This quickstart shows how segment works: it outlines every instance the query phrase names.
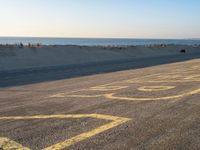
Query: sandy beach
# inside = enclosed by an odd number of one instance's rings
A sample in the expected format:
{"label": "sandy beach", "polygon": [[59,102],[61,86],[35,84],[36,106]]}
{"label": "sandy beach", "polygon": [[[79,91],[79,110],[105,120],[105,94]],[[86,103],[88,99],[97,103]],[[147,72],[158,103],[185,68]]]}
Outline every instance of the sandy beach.
{"label": "sandy beach", "polygon": [[183,55],[180,50],[184,50],[187,52],[183,54],[185,55],[190,54],[194,54],[200,52],[200,45],[155,45],[133,46],[81,46],[69,45],[63,46],[59,45],[49,46],[25,46],[21,47],[18,45],[0,45],[0,71],[16,70],[20,69],[40,67],[56,66],[63,65],[73,65],[89,63],[98,62],[112,61],[117,60],[136,59],[141,58],[146,58],[163,56],[176,55],[178,54]]}

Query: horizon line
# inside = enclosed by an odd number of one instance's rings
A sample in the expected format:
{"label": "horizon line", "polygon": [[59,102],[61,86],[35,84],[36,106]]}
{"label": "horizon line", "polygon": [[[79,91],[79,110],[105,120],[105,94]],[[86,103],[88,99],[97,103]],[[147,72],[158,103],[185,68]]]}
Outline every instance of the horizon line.
{"label": "horizon line", "polygon": [[200,38],[145,38],[137,37],[139,38],[135,37],[132,38],[128,37],[86,37],[88,36],[82,37],[69,37],[65,36],[67,37],[62,36],[58,37],[59,36],[0,36],[0,38],[58,38],[62,39],[66,38],[77,39],[131,39],[129,40],[134,39],[140,39],[155,40],[200,40]]}

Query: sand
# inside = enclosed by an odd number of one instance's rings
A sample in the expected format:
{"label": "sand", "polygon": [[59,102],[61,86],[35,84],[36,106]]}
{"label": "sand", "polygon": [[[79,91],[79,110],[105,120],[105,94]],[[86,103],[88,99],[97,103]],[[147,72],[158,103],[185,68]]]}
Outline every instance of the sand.
{"label": "sand", "polygon": [[[105,46],[107,47],[99,46],[75,46],[71,45],[65,46],[51,46],[27,47],[29,46],[20,47],[16,45],[0,45],[0,71],[16,70],[21,69],[29,68],[53,66],[62,65],[69,65],[89,63],[96,62],[102,62],[116,60],[130,59],[139,58],[148,58],[157,56],[174,55],[178,54],[182,55],[186,55],[192,53],[196,53],[200,52],[200,46],[190,45],[160,45],[138,46]],[[179,50],[186,49],[186,54],[181,54]]]}

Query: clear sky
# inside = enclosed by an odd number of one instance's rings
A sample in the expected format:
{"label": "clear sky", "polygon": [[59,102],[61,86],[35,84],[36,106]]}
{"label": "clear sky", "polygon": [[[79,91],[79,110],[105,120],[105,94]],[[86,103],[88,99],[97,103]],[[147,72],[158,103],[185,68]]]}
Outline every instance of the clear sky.
{"label": "clear sky", "polygon": [[0,0],[0,36],[20,36],[65,37],[103,37],[107,38],[111,37],[116,38],[200,38],[200,0]]}

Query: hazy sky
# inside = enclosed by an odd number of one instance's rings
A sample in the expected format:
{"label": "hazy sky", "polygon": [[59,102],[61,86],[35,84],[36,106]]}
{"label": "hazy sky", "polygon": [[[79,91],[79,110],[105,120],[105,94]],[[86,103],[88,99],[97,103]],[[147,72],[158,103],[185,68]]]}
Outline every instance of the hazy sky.
{"label": "hazy sky", "polygon": [[68,37],[99,37],[130,38],[200,38],[200,0],[0,0],[0,36],[23,36]]}

